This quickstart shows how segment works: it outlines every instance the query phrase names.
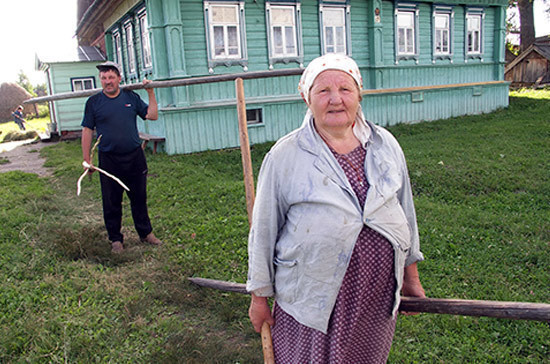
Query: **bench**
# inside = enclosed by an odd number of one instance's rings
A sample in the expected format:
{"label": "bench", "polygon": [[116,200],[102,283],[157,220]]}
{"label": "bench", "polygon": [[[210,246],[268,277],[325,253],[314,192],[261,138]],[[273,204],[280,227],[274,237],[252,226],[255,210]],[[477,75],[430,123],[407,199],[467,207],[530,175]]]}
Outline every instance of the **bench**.
{"label": "bench", "polygon": [[142,141],[142,149],[145,149],[149,141],[153,142],[153,154],[156,154],[157,150],[157,146],[159,142],[165,142],[165,137],[157,136],[140,132],[139,131],[139,136]]}

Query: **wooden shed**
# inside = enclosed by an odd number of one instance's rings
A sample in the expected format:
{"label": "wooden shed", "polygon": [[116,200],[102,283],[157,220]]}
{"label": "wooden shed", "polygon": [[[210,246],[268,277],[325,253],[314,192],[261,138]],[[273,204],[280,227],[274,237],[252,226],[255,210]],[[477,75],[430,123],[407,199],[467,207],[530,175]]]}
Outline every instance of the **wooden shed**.
{"label": "wooden shed", "polygon": [[508,64],[505,69],[505,80],[511,82],[511,87],[530,87],[550,84],[550,39],[547,35],[547,37],[536,38],[535,42]]}
{"label": "wooden shed", "polygon": [[[330,52],[348,54],[356,60],[362,72],[365,90],[362,106],[368,118],[381,126],[489,112],[508,105],[508,82],[504,81],[506,0],[444,0],[436,2],[429,0],[407,1],[369,0],[112,0],[79,0],[78,44],[100,46],[109,59],[124,65],[124,83],[137,83],[144,77],[161,80],[257,71],[301,69],[317,56]],[[169,153],[184,153],[239,146],[234,82],[221,82],[156,90],[160,108],[159,122],[139,122],[140,131],[166,137],[165,150]],[[255,143],[275,140],[300,125],[306,108],[297,91],[299,75],[245,80],[250,142]]]}
{"label": "wooden shed", "polygon": [[[100,87],[96,65],[106,60],[105,57],[97,47],[87,46],[79,46],[75,50],[73,54],[61,56],[63,58],[51,57],[42,57],[36,56],[35,68],[45,72],[48,91],[50,95],[67,92],[85,90]],[[83,115],[85,100],[80,98],[54,101],[50,101],[50,117],[51,123],[49,127],[51,133],[63,136],[81,130],[81,123]]]}

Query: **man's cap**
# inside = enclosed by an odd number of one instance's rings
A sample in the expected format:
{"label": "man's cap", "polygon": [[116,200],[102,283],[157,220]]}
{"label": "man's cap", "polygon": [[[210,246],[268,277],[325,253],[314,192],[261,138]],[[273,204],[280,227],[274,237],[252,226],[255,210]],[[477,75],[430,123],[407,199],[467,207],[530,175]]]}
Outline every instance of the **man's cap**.
{"label": "man's cap", "polygon": [[96,66],[96,67],[100,72],[102,71],[106,71],[110,69],[116,69],[120,75],[121,73],[122,75],[122,70],[119,64],[116,63],[112,61],[107,61],[103,63]]}

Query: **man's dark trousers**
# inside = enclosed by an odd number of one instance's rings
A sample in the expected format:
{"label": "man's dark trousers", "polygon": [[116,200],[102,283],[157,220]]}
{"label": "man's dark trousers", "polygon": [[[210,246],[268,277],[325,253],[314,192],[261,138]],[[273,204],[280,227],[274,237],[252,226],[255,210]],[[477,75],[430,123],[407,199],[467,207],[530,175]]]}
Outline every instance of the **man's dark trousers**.
{"label": "man's dark trousers", "polygon": [[[145,238],[152,230],[147,208],[147,194],[146,190],[147,174],[147,166],[143,150],[140,147],[128,153],[123,154],[99,152],[98,156],[100,168],[112,174],[118,178],[131,190],[127,192],[130,201],[133,220],[136,230],[141,238]],[[123,236],[121,232],[122,209],[123,187],[114,180],[100,173],[104,221],[108,233],[108,237],[111,242],[118,241],[123,242]]]}

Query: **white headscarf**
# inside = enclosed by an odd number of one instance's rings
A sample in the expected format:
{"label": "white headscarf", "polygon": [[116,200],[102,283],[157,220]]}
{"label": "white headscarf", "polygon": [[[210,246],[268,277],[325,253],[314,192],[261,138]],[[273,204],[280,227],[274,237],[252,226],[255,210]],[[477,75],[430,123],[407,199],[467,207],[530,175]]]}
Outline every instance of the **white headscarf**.
{"label": "white headscarf", "polygon": [[[362,77],[356,62],[348,56],[338,54],[331,53],[318,57],[311,61],[302,75],[298,86],[301,96],[309,107],[309,92],[315,80],[320,73],[327,70],[338,70],[346,73],[353,77],[357,84],[361,93],[363,86]],[[360,104],[359,106],[353,129],[355,135],[364,145],[370,135],[370,129],[367,124]],[[304,122],[308,122],[314,116],[309,108],[308,109]]]}

